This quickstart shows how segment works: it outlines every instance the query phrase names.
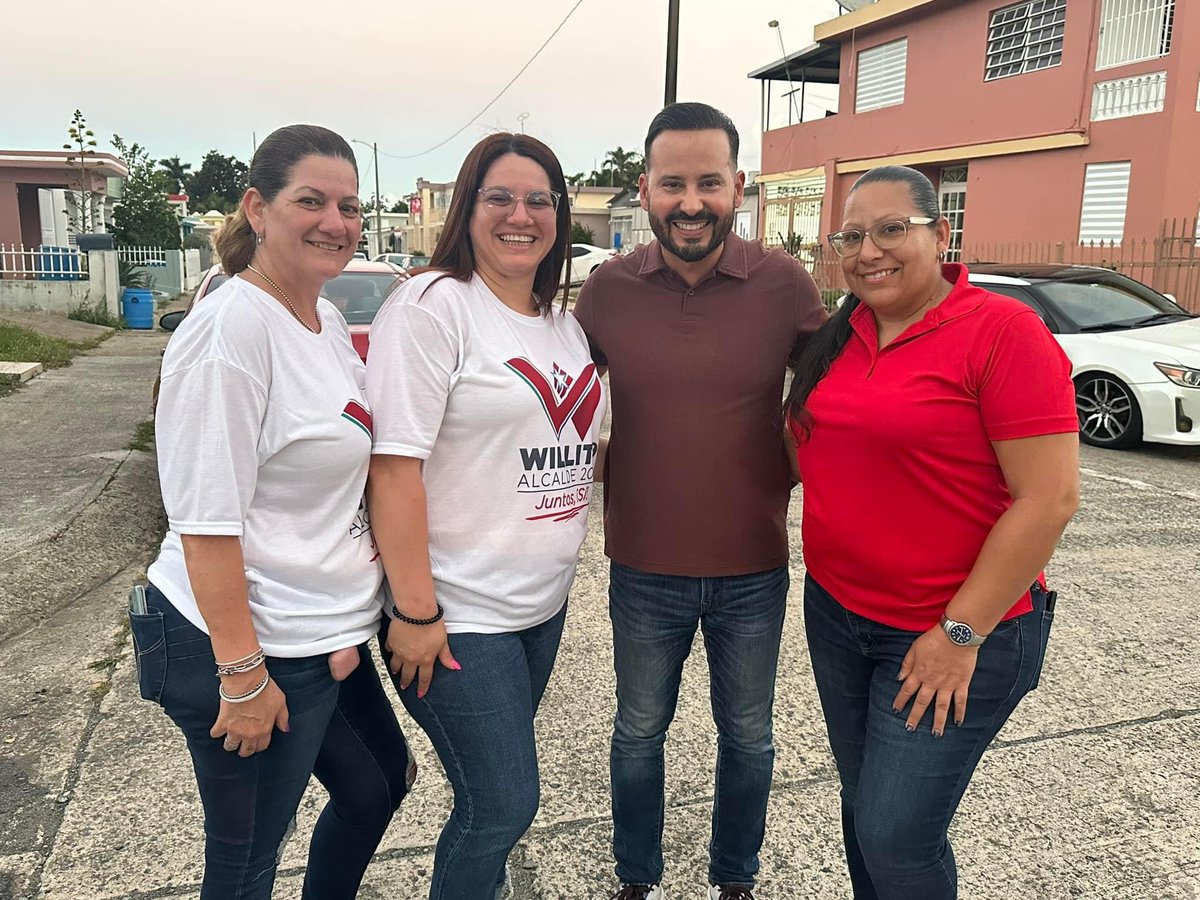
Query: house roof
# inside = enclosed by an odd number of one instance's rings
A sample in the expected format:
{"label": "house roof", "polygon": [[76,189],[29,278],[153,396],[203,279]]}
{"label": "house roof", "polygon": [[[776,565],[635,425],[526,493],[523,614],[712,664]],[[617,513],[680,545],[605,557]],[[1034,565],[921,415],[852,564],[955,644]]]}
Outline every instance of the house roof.
{"label": "house roof", "polygon": [[803,81],[827,84],[839,84],[841,44],[837,42],[821,42],[806,47],[770,64],[748,73],[747,77],[767,81]]}
{"label": "house roof", "polygon": [[856,30],[877,24],[896,17],[903,16],[930,4],[943,2],[943,0],[879,0],[869,3],[859,9],[818,24],[814,29],[814,40],[825,41],[850,35]]}
{"label": "house roof", "polygon": [[[68,163],[73,153],[64,150],[48,151],[26,150],[0,150],[0,167],[8,167],[34,169],[66,170],[76,168],[77,164]],[[108,153],[95,152],[87,154],[87,167],[94,172],[105,176],[128,178],[129,170],[118,157]]]}

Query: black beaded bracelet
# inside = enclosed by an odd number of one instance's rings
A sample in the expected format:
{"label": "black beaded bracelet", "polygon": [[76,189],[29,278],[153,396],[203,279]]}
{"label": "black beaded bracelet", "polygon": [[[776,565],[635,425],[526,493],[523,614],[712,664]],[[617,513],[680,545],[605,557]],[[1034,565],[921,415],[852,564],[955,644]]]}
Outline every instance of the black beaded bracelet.
{"label": "black beaded bracelet", "polygon": [[438,603],[436,615],[426,618],[420,619],[410,617],[400,612],[396,605],[392,603],[390,609],[392,615],[395,619],[410,625],[421,626],[433,624],[441,620],[444,615],[444,608]]}

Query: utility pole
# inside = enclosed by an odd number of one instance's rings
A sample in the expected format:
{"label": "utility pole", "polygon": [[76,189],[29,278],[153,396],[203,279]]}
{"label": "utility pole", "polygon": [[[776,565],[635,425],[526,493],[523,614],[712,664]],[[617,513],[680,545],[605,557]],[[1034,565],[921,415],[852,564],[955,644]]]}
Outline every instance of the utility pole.
{"label": "utility pole", "polygon": [[379,180],[379,170],[377,142],[372,142],[374,156],[375,186],[376,239],[376,254],[383,253],[382,238],[381,213],[381,202]]}
{"label": "utility pole", "polygon": [[669,0],[666,63],[666,76],[664,105],[670,105],[676,102],[677,86],[679,10],[679,0]]}

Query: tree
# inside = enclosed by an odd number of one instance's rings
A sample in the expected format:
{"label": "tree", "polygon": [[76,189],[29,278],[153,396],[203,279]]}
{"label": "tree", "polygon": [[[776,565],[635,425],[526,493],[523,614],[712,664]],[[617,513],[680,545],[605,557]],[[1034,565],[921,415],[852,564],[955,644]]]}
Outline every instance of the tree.
{"label": "tree", "polygon": [[564,177],[568,185],[575,186],[579,186],[588,181],[588,176],[583,172],[578,172]]}
{"label": "tree", "polygon": [[158,160],[158,163],[172,188],[173,193],[182,192],[184,184],[188,177],[193,164],[182,162],[178,156]]}
{"label": "tree", "polygon": [[63,144],[63,149],[71,151],[65,162],[77,171],[74,195],[75,211],[63,210],[68,216],[68,226],[76,234],[91,234],[96,226],[95,193],[92,189],[89,171],[95,165],[88,165],[94,161],[97,143],[92,130],[87,127],[86,119],[80,110],[75,109],[68,130],[69,142]]}
{"label": "tree", "polygon": [[398,200],[386,211],[393,213],[407,213],[410,211],[407,203],[403,200]]}
{"label": "tree", "polygon": [[200,212],[215,209],[224,213],[234,212],[247,188],[248,165],[232,156],[226,156],[215,150],[210,150],[205,156],[198,171],[185,180],[184,189],[193,200],[193,208]]}
{"label": "tree", "polygon": [[606,153],[602,167],[607,172],[608,185],[629,188],[637,185],[639,175],[644,171],[644,160],[641,154],[635,151],[627,151],[618,145],[615,149]]}
{"label": "tree", "polygon": [[577,221],[573,221],[571,229],[571,243],[580,243],[594,245],[596,240],[594,231]]}
{"label": "tree", "polygon": [[114,235],[118,243],[129,246],[151,246],[179,250],[181,243],[178,218],[167,199],[170,187],[166,174],[158,169],[146,150],[136,143],[129,144],[118,135],[113,135],[112,143],[131,173],[123,186],[120,201],[114,211]]}

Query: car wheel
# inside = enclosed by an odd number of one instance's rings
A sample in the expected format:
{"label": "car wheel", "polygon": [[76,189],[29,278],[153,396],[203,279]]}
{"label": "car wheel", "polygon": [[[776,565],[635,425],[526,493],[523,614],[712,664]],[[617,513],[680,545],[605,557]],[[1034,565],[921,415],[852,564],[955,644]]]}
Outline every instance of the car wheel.
{"label": "car wheel", "polygon": [[1095,373],[1083,376],[1076,381],[1076,406],[1079,422],[1081,439],[1090,445],[1110,449],[1129,449],[1142,441],[1142,414],[1132,391],[1117,377],[1104,373]]}

